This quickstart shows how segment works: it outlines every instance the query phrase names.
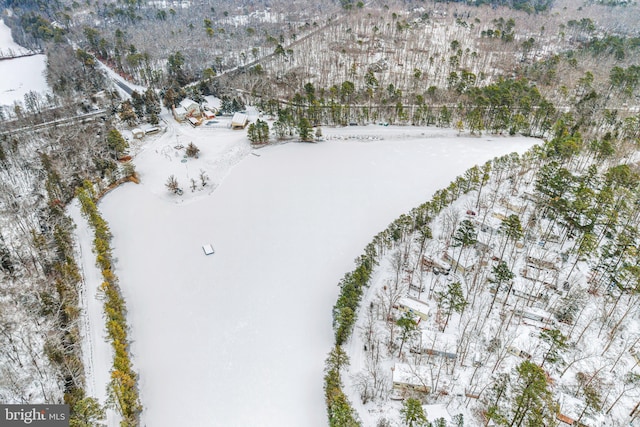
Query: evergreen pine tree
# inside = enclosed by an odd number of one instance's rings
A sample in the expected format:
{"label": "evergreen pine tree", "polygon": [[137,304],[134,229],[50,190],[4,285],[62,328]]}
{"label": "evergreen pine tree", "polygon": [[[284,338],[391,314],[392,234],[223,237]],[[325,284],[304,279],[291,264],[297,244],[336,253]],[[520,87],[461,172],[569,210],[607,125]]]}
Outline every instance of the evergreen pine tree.
{"label": "evergreen pine tree", "polygon": [[543,330],[540,334],[540,338],[549,344],[549,348],[546,353],[540,366],[544,366],[545,362],[555,363],[560,357],[558,353],[560,350],[564,349],[568,346],[567,341],[567,337],[562,334],[559,330],[556,329],[552,330]]}
{"label": "evergreen pine tree", "polygon": [[515,396],[512,405],[512,412],[509,425],[514,426],[542,427],[554,424],[555,412],[556,405],[553,401],[553,393],[548,389],[547,378],[543,369],[539,366],[527,360],[519,365],[516,369],[518,378],[513,391]]}
{"label": "evergreen pine tree", "polygon": [[436,293],[436,297],[439,303],[440,308],[444,311],[446,318],[443,330],[447,327],[450,317],[454,312],[461,313],[467,305],[467,302],[464,296],[460,282],[448,283],[446,291]]}
{"label": "evergreen pine tree", "polygon": [[259,118],[256,122],[249,125],[248,130],[247,136],[250,141],[254,144],[267,144],[269,141],[269,128],[268,123],[260,119]]}
{"label": "evergreen pine tree", "polygon": [[490,306],[489,313],[491,312],[496,299],[498,293],[502,285],[503,284],[511,280],[515,277],[514,273],[510,271],[507,265],[504,261],[500,261],[497,265],[492,268],[493,278],[489,278],[489,282],[495,284],[495,292]]}
{"label": "evergreen pine tree", "polygon": [[400,411],[403,423],[408,427],[416,427],[428,425],[428,421],[425,414],[421,402],[417,399],[413,398],[409,398],[404,401],[403,406]]}
{"label": "evergreen pine tree", "polygon": [[138,119],[142,119],[144,117],[145,109],[145,98],[136,91],[134,90],[131,95],[132,102],[135,113]]}
{"label": "evergreen pine tree", "polygon": [[400,326],[401,342],[398,357],[401,357],[403,347],[407,339],[411,337],[417,330],[418,326],[414,320],[413,316],[409,312],[405,312],[401,318],[396,321],[396,325]]}
{"label": "evergreen pine tree", "polygon": [[69,421],[69,427],[89,427],[101,424],[98,422],[105,419],[105,411],[95,399],[90,397],[86,397],[77,401],[73,406],[72,411],[72,415]]}
{"label": "evergreen pine tree", "polygon": [[466,219],[460,223],[460,227],[457,229],[452,238],[454,247],[460,247],[460,251],[456,263],[458,266],[461,256],[462,252],[464,248],[475,244],[477,241],[477,233],[475,229],[474,224],[470,220]]}
{"label": "evergreen pine tree", "polygon": [[192,142],[190,142],[187,147],[185,151],[187,156],[190,157],[197,157],[200,151],[200,149]]}
{"label": "evergreen pine tree", "polygon": [[125,140],[117,129],[111,129],[107,135],[107,145],[113,152],[115,158],[120,158],[129,147],[127,141]]}
{"label": "evergreen pine tree", "polygon": [[298,132],[301,140],[304,141],[311,141],[312,139],[312,134],[313,134],[311,125],[309,121],[306,117],[303,117],[299,120],[298,125]]}

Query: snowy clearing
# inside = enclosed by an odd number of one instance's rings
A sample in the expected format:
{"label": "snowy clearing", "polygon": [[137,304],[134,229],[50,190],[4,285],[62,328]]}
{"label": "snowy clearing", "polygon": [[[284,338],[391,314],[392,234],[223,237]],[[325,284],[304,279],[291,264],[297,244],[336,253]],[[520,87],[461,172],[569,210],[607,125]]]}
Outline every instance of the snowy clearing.
{"label": "snowy clearing", "polygon": [[11,53],[16,54],[28,53],[28,49],[25,48],[16,43],[15,42],[12,37],[11,30],[5,23],[4,20],[0,19],[0,56],[9,56]]}
{"label": "snowy clearing", "polygon": [[[44,73],[46,69],[46,55],[37,55],[0,61],[0,77],[0,105],[11,105],[16,101],[24,101],[24,95],[30,91],[34,91],[43,94],[49,90]],[[11,37],[11,30],[5,25],[4,21],[0,20],[0,56],[3,55],[26,53],[28,50],[16,44]]]}
{"label": "snowy clearing", "polygon": [[0,81],[0,105],[10,105],[17,101],[23,102],[25,93],[33,91],[43,94],[49,90],[47,84],[44,74],[46,67],[46,55],[35,55],[33,56],[0,61],[0,73],[3,77]]}
{"label": "snowy clearing", "polygon": [[[128,184],[107,195],[99,205],[114,235],[113,248],[118,259],[117,272],[128,308],[135,370],[139,372],[143,406],[142,425],[165,426],[323,426],[327,424],[322,385],[324,358],[332,346],[331,309],[338,292],[337,283],[372,237],[400,214],[429,199],[432,193],[469,167],[505,153],[525,151],[535,143],[535,139],[495,137],[466,138],[444,129],[367,126],[322,130],[327,140],[316,144],[293,143],[271,146],[252,152],[244,132],[221,128],[195,129],[169,121],[169,131],[143,146],[135,161],[142,184]],[[202,170],[213,177],[207,187],[191,190],[186,182]],[[193,142],[201,149],[199,159],[185,159],[175,147]],[[183,195],[171,195],[163,185],[172,173],[183,185]],[[210,241],[216,253],[206,257],[201,246]]]}

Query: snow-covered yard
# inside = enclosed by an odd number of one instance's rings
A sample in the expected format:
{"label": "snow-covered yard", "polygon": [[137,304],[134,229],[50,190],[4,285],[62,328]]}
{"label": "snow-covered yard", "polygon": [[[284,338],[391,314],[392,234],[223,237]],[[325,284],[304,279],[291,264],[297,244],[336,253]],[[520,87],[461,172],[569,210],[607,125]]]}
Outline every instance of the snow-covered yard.
{"label": "snow-covered yard", "polygon": [[[44,73],[46,68],[46,55],[37,55],[0,61],[0,102],[0,106],[12,105],[16,101],[24,102],[24,95],[30,91],[34,91],[43,94],[49,90]],[[0,19],[0,56],[7,56],[27,53],[28,50],[16,44],[11,37],[11,29]]]}
{"label": "snow-covered yard", "polygon": [[[432,193],[471,166],[512,151],[523,152],[537,141],[532,139],[497,137],[465,138],[443,129],[375,126],[322,129],[326,140],[315,144],[289,143],[252,151],[244,133],[223,128],[195,129],[169,121],[169,131],[144,144],[135,160],[142,184],[127,184],[105,196],[99,207],[112,228],[118,275],[128,307],[134,365],[139,374],[143,407],[142,426],[326,426],[323,390],[323,362],[332,345],[331,310],[337,295],[339,278],[353,267],[353,260],[376,233],[401,214],[429,199]],[[185,159],[176,147],[193,142],[201,149],[199,159]],[[163,185],[173,173],[185,192],[180,196],[170,194]],[[189,178],[197,179],[201,170],[211,178],[207,186],[190,190]],[[211,243],[216,253],[206,257],[201,246]],[[101,318],[92,318],[92,327],[103,327]],[[94,366],[94,371],[110,367]]]}

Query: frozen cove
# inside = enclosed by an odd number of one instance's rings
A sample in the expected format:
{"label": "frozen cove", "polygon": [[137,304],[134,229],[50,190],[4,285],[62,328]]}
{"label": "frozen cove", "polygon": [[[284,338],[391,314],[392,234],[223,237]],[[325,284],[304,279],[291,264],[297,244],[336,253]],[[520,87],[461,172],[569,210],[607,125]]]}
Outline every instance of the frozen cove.
{"label": "frozen cove", "polygon": [[[268,147],[251,154],[243,133],[230,134],[223,146],[220,138],[197,141],[203,155],[223,159],[231,152],[244,153],[215,190],[179,203],[162,188],[171,171],[166,164],[166,157],[158,154],[171,136],[157,138],[136,157],[136,166],[143,179],[140,185],[128,184],[107,195],[99,205],[114,234],[113,244],[121,286],[128,305],[134,367],[139,373],[143,412],[141,425],[160,427],[327,426],[323,388],[323,362],[332,345],[331,309],[338,292],[337,284],[369,241],[395,218],[430,198],[433,193],[473,165],[515,151],[522,153],[538,141],[533,139],[486,136],[474,138],[457,137],[453,130],[369,126],[364,128],[322,129],[327,140],[316,144],[293,143]],[[203,251],[204,244],[211,244],[216,253],[206,256]],[[362,139],[363,133],[382,140]],[[191,191],[183,183],[186,197]]]}

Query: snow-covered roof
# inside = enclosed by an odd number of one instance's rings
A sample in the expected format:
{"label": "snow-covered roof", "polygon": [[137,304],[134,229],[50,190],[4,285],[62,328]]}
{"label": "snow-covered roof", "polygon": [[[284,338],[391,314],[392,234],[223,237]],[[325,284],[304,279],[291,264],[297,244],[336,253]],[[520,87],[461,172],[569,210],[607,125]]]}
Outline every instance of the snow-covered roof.
{"label": "snow-covered roof", "polygon": [[236,125],[240,125],[244,126],[247,122],[248,118],[247,114],[238,112],[236,112],[233,117],[232,120],[232,126]]}
{"label": "snow-covered roof", "polygon": [[512,287],[512,293],[514,296],[526,299],[537,300],[545,297],[546,292],[546,288],[542,288],[539,286],[532,285],[531,281],[515,280]]}
{"label": "snow-covered roof", "polygon": [[578,419],[580,414],[585,406],[585,402],[582,400],[564,393],[560,393],[558,396],[559,412],[560,413],[574,420]]}
{"label": "snow-covered roof", "polygon": [[514,212],[520,214],[524,211],[524,206],[517,203],[513,203],[509,200],[503,199],[502,201],[501,199],[501,204],[505,207]]}
{"label": "snow-covered roof", "polygon": [[199,106],[196,102],[188,98],[184,98],[180,103],[180,106],[184,108],[186,110],[188,110],[192,108],[198,108]]}
{"label": "snow-covered roof", "polygon": [[461,269],[465,271],[472,270],[475,265],[475,260],[466,260],[467,265],[464,264],[465,260],[456,258],[447,250],[443,255],[443,259],[448,262],[457,269]]}
{"label": "snow-covered roof", "polygon": [[175,114],[179,116],[182,116],[187,114],[187,110],[183,107],[181,106],[179,106],[174,109]]}
{"label": "snow-covered roof", "polygon": [[214,108],[218,110],[220,109],[222,103],[220,99],[214,96],[210,95],[204,97],[205,99],[204,105],[210,107],[210,108]]}
{"label": "snow-covered roof", "polygon": [[401,363],[395,363],[392,373],[392,382],[396,384],[404,384],[416,386],[423,386],[430,387],[431,381],[431,371],[428,367],[419,365],[412,365]]}
{"label": "snow-covered roof", "polygon": [[427,349],[431,349],[449,353],[457,353],[457,344],[458,338],[455,334],[439,332],[431,330],[423,330],[421,336],[421,347]]}
{"label": "snow-covered roof", "polygon": [[141,128],[144,130],[145,134],[148,134],[158,132],[162,130],[159,126],[148,125],[145,125]]}
{"label": "snow-covered roof", "polygon": [[398,302],[399,305],[405,307],[413,312],[417,313],[421,313],[425,315],[429,315],[430,307],[424,302],[414,298],[410,297],[402,297]]}
{"label": "snow-covered roof", "polygon": [[530,266],[533,266],[537,268],[553,270],[559,269],[555,262],[559,261],[558,257],[553,260],[549,260],[548,257],[546,259],[541,257],[540,258],[530,255],[526,257],[527,264]]}
{"label": "snow-covered roof", "polygon": [[524,318],[537,321],[542,321],[553,322],[553,316],[549,312],[539,308],[535,307],[526,307],[522,309],[515,309],[514,312],[516,315],[520,315]]}

